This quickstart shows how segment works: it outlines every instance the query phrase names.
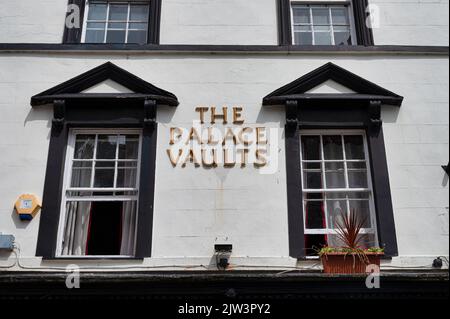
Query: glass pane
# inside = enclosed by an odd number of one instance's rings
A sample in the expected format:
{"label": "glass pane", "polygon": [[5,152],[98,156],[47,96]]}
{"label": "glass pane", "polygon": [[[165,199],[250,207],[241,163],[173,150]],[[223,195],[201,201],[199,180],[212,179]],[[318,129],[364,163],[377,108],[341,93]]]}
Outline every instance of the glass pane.
{"label": "glass pane", "polygon": [[352,41],[350,32],[335,32],[334,35],[335,41],[335,45],[351,45],[352,43]]}
{"label": "glass pane", "polygon": [[90,29],[99,29],[104,30],[105,28],[106,23],[97,23],[89,22],[91,23],[87,23],[87,28]]}
{"label": "glass pane", "polygon": [[363,137],[361,136],[344,136],[345,145],[346,157],[348,159],[360,160],[364,160],[365,158],[364,144]]}
{"label": "glass pane", "polygon": [[324,152],[325,161],[326,160],[342,160],[343,158],[343,153],[342,140],[341,136],[323,136]]}
{"label": "glass pane", "polygon": [[303,168],[306,170],[315,170],[319,172],[321,172],[321,167],[322,167],[321,163],[315,163],[317,162],[312,163],[308,162],[304,162],[303,164]]}
{"label": "glass pane", "polygon": [[128,36],[128,43],[145,44],[147,41],[147,31],[129,31]]}
{"label": "glass pane", "polygon": [[331,45],[332,43],[331,33],[329,32],[314,32],[314,44],[317,45]]}
{"label": "glass pane", "polygon": [[339,224],[342,225],[342,219],[345,214],[347,214],[348,209],[347,208],[347,201],[345,200],[327,200],[327,204],[328,222],[329,223],[328,228],[332,229],[336,229]]}
{"label": "glass pane", "polygon": [[106,20],[107,9],[107,5],[105,4],[91,4],[90,3],[89,8],[88,20]]}
{"label": "glass pane", "polygon": [[148,28],[148,24],[146,23],[129,23],[129,29],[138,30],[142,30],[146,31]]}
{"label": "glass pane", "polygon": [[320,194],[306,194],[305,209],[305,225],[306,229],[326,229],[326,222],[324,208],[323,195],[319,193]]}
{"label": "glass pane", "polygon": [[85,42],[88,43],[104,43],[105,30],[87,30],[86,33]]}
{"label": "glass pane", "polygon": [[344,164],[342,163],[333,162],[331,163],[326,163],[325,166],[326,182],[327,188],[335,189],[336,188],[346,188],[345,177],[345,173]]}
{"label": "glass pane", "polygon": [[368,188],[368,183],[367,170],[366,163],[364,162],[351,162],[347,163],[348,174],[349,186],[351,188]]}
{"label": "glass pane", "polygon": [[321,160],[321,154],[320,137],[318,136],[302,136],[301,141],[302,139],[302,148],[303,160]]}
{"label": "glass pane", "polygon": [[97,162],[96,165],[94,183],[94,187],[105,188],[110,188],[114,187],[114,177],[115,171],[114,166],[115,166],[114,162]]}
{"label": "glass pane", "polygon": [[133,21],[148,21],[149,15],[149,6],[147,5],[131,5],[130,10],[130,20]]}
{"label": "glass pane", "polygon": [[129,168],[122,168],[124,169],[119,168],[118,171],[117,182],[117,186],[118,188],[122,187],[127,188],[134,188],[137,186],[136,183],[137,169]]}
{"label": "glass pane", "polygon": [[332,13],[333,24],[336,25],[347,25],[349,24],[348,17],[348,9],[345,7],[341,8],[333,8],[331,9]]}
{"label": "glass pane", "polygon": [[312,8],[313,20],[313,24],[316,25],[328,25],[330,24],[329,13],[329,9],[327,8]]}
{"label": "glass pane", "polygon": [[118,135],[99,135],[98,137],[97,152],[97,159],[114,159],[116,158],[117,136]]}
{"label": "glass pane", "polygon": [[322,176],[321,172],[317,172],[313,171],[314,172],[308,171],[304,171],[304,187],[307,189],[322,189]]}
{"label": "glass pane", "polygon": [[321,248],[328,246],[327,241],[327,235],[306,235],[305,238],[305,251],[307,256],[317,256]]}
{"label": "glass pane", "polygon": [[294,13],[294,24],[309,24],[311,23],[311,19],[310,10],[309,8],[294,8],[293,15]]}
{"label": "glass pane", "polygon": [[95,135],[77,135],[75,145],[74,155],[74,159],[91,159],[93,158],[95,139]]}
{"label": "glass pane", "polygon": [[369,200],[370,197],[369,192],[355,192],[353,193],[348,193],[348,196],[350,200],[355,199],[364,199]]}
{"label": "glass pane", "polygon": [[312,45],[313,43],[312,33],[310,32],[296,32],[295,35],[295,44],[304,45]]}
{"label": "glass pane", "polygon": [[360,245],[362,249],[367,249],[377,247],[379,247],[379,245],[376,241],[375,239],[375,235],[372,233],[368,233],[370,234],[362,234],[360,237]]}
{"label": "glass pane", "polygon": [[369,200],[350,200],[350,211],[354,212],[359,215],[359,220],[365,223],[363,225],[363,228],[371,228],[370,209],[370,207]]}
{"label": "glass pane", "polygon": [[91,161],[87,161],[79,162],[75,161],[73,164],[71,182],[71,187],[78,188],[86,188],[91,186],[92,163]]}
{"label": "glass pane", "polygon": [[128,5],[122,5],[116,4],[118,5],[111,5],[110,8],[109,16],[109,20],[118,21],[125,21],[127,20],[128,12]]}
{"label": "glass pane", "polygon": [[122,44],[120,43],[125,43],[126,31],[108,31],[107,36],[106,42],[109,43],[117,43]]}
{"label": "glass pane", "polygon": [[125,30],[126,28],[126,23],[109,23],[108,25],[108,29],[116,29]]}
{"label": "glass pane", "polygon": [[339,247],[337,248],[343,247],[345,246],[341,239],[336,235],[335,234],[331,234],[327,236],[328,242],[328,246],[333,247]]}
{"label": "glass pane", "polygon": [[119,145],[119,158],[122,159],[137,159],[138,157],[139,145],[139,136],[137,135],[129,135],[125,136],[123,135],[119,137],[118,141]]}

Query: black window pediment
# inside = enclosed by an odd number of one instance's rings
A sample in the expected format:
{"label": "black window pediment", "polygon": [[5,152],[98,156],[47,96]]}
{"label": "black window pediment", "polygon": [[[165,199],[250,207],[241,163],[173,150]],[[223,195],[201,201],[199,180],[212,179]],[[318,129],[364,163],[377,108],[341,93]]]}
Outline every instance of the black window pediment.
{"label": "black window pediment", "polygon": [[[329,102],[346,101],[347,103],[354,104],[364,101],[380,101],[382,104],[400,106],[404,98],[386,89],[336,65],[330,62],[269,94],[263,100],[263,105],[283,105],[288,101],[302,101],[302,104],[313,104],[316,102]],[[332,80],[354,92],[350,93],[320,94],[314,94],[307,92],[328,80]]]}
{"label": "black window pediment", "polygon": [[[82,100],[86,102],[93,100],[97,101],[106,100],[127,99],[128,101],[137,100],[154,100],[159,104],[173,106],[178,106],[178,99],[174,94],[159,88],[151,84],[123,69],[110,62],[107,62],[102,65],[36,95],[31,98],[31,106],[37,106],[52,103],[56,100],[63,100],[67,101],[74,100]],[[83,93],[85,90],[107,80],[111,80],[129,89],[133,93]]]}

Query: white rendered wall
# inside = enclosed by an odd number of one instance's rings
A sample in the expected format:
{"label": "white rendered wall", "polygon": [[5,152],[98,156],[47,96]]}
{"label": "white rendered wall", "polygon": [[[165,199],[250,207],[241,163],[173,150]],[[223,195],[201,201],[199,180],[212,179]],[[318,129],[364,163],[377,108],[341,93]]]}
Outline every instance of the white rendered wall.
{"label": "white rendered wall", "polygon": [[200,44],[213,45],[217,44],[228,45],[278,45],[277,9],[275,0],[210,0],[190,1],[162,0],[161,32],[161,44]]}
{"label": "white rendered wall", "polygon": [[379,12],[379,17],[380,27],[374,29],[374,37],[376,45],[416,45],[445,46],[449,45],[449,0],[371,0],[368,2],[379,8],[375,12]]}
{"label": "white rendered wall", "polygon": [[[402,109],[386,107],[383,112],[387,153],[391,181],[400,257],[391,263],[412,266],[428,264],[438,255],[449,255],[449,205],[448,180],[440,166],[449,161],[448,59],[436,57],[365,56],[317,57],[299,56],[233,55],[171,55],[111,56],[54,54],[0,54],[0,153],[0,232],[14,234],[21,248],[22,264],[29,267],[65,265],[65,263],[41,262],[39,258],[34,258],[40,215],[32,222],[20,222],[13,213],[14,201],[23,193],[42,195],[52,114],[49,109],[32,110],[28,103],[31,96],[108,61],[112,62],[149,82],[177,94],[181,105],[176,109],[160,109],[158,116],[159,120],[153,240],[153,258],[140,262],[109,262],[114,265],[126,264],[138,267],[210,264],[214,243],[230,242],[234,247],[233,264],[274,266],[295,265],[295,261],[288,258],[288,248],[285,161],[283,130],[280,130],[279,169],[272,175],[260,175],[256,168],[211,169],[187,167],[173,169],[166,155],[170,126],[192,126],[192,120],[197,118],[194,108],[200,105],[242,105],[247,124],[284,128],[284,111],[280,109],[267,109],[261,106],[262,98],[274,90],[330,61],[405,97]],[[0,253],[0,266],[13,263],[13,255]],[[86,264],[99,266],[94,261]]]}
{"label": "white rendered wall", "polygon": [[28,0],[0,0],[0,43],[62,43],[63,37],[65,17],[67,8],[67,0],[44,0],[40,1]]}
{"label": "white rendered wall", "polygon": [[[203,44],[278,45],[277,0],[197,0],[193,1],[163,0],[161,23],[161,44]],[[378,7],[380,26],[374,29],[375,43],[379,45],[434,45],[449,46],[449,0],[370,0],[370,3]],[[45,0],[41,1],[21,0],[0,0],[0,43],[62,43],[65,15],[67,8],[67,0]]]}

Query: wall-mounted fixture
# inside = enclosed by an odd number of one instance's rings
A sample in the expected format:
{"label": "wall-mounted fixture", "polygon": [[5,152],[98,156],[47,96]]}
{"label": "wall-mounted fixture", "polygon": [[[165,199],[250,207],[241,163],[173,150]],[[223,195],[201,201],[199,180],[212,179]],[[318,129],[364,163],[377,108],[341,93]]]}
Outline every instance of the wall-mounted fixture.
{"label": "wall-mounted fixture", "polygon": [[37,196],[36,195],[28,194],[22,194],[17,200],[15,204],[15,209],[17,213],[19,216],[20,220],[24,221],[28,221],[33,219],[37,214],[41,208],[41,204]]}
{"label": "wall-mounted fixture", "polygon": [[11,251],[14,249],[14,245],[15,237],[12,235],[5,235],[0,233],[0,251],[4,250]]}
{"label": "wall-mounted fixture", "polygon": [[218,244],[220,245],[215,245],[215,249],[216,263],[218,269],[221,270],[226,270],[230,264],[229,263],[230,258],[232,253],[232,250],[233,246],[229,244]]}
{"label": "wall-mounted fixture", "polygon": [[443,261],[441,257],[436,258],[433,262],[433,268],[436,268],[441,269],[443,266]]}
{"label": "wall-mounted fixture", "polygon": [[446,164],[448,165],[443,165],[442,167],[447,174],[448,175],[450,175],[450,163]]}

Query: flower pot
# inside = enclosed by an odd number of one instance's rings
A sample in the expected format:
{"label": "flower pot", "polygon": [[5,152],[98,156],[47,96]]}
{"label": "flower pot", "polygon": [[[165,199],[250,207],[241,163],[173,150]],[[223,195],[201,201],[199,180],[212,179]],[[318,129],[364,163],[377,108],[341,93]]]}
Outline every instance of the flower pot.
{"label": "flower pot", "polygon": [[385,254],[381,253],[366,253],[367,258],[369,262],[362,260],[359,256],[355,254],[339,253],[328,253],[321,256],[321,260],[324,268],[324,273],[333,274],[365,274],[368,265],[375,265],[379,267],[381,262],[381,257]]}

